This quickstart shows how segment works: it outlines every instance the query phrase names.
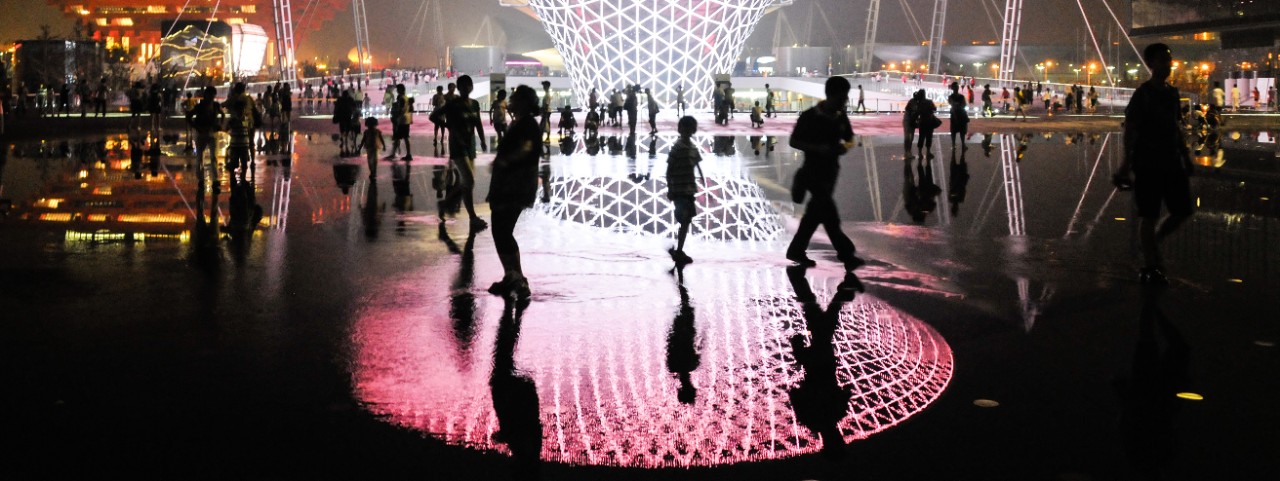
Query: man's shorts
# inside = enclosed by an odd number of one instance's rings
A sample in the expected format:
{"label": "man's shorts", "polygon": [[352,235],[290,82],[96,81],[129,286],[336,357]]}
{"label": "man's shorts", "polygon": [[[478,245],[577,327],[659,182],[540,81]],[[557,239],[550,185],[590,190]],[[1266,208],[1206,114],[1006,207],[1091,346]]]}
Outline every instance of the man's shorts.
{"label": "man's shorts", "polygon": [[675,217],[676,222],[681,224],[690,223],[697,212],[695,200],[693,196],[679,196],[671,199],[674,205]]}
{"label": "man's shorts", "polygon": [[407,139],[409,135],[409,125],[402,123],[397,123],[393,125],[393,134],[392,136],[393,140],[402,139]]}
{"label": "man's shorts", "polygon": [[1191,195],[1188,176],[1176,173],[1140,173],[1135,175],[1134,190],[1134,196],[1140,217],[1154,219],[1160,216],[1162,204],[1166,207],[1171,215],[1182,216],[1190,216],[1193,212],[1193,203]]}

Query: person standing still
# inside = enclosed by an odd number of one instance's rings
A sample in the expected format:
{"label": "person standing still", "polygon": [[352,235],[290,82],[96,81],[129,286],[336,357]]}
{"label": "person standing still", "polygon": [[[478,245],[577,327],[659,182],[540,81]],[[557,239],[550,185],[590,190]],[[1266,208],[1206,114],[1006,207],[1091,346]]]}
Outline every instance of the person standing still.
{"label": "person standing still", "polygon": [[483,125],[480,118],[480,107],[478,102],[469,97],[474,87],[472,79],[467,75],[458,76],[456,83],[460,94],[431,116],[431,120],[438,124],[444,124],[449,130],[449,155],[450,161],[459,173],[459,182],[462,188],[462,202],[470,217],[470,229],[475,233],[485,228],[489,225],[476,214],[474,206],[475,169],[474,162],[476,155],[476,136],[478,135],[481,150],[488,150]]}
{"label": "person standing still", "polygon": [[[435,93],[431,99],[432,111],[432,118],[435,112],[442,109],[446,102],[443,86],[437,86]],[[446,132],[444,125],[439,123],[433,124],[433,148],[437,146],[443,146],[445,139],[441,138]]]}
{"label": "person standing still", "polygon": [[765,84],[765,91],[766,95],[765,104],[765,116],[772,119],[775,115],[775,95],[769,84]]}
{"label": "person standing still", "polygon": [[838,158],[852,148],[854,134],[846,112],[850,83],[844,77],[830,77],[825,84],[826,99],[802,113],[793,130],[790,142],[791,147],[804,152],[804,161],[796,175],[798,179],[795,186],[799,192],[793,192],[793,199],[802,198],[806,192],[811,196],[797,230],[786,252],[786,258],[801,266],[812,267],[817,264],[805,254],[811,238],[819,225],[824,227],[841,262],[851,271],[864,263],[856,254],[856,249],[852,241],[843,233],[833,194],[839,170]]}
{"label": "person standing still", "polygon": [[390,118],[393,130],[392,137],[392,146],[390,155],[385,158],[392,161],[398,152],[400,142],[403,141],[405,146],[405,155],[400,159],[408,162],[412,160],[409,132],[410,128],[409,123],[408,101],[405,86],[397,83],[394,87],[395,95],[390,106]]}
{"label": "person standing still", "polygon": [[513,234],[515,226],[521,213],[534,205],[538,186],[538,168],[542,151],[540,140],[542,136],[535,119],[539,109],[537,94],[532,88],[522,85],[517,87],[510,100],[508,108],[515,118],[501,143],[497,146],[488,198],[492,211],[494,245],[504,271],[504,277],[490,286],[489,292],[501,295],[510,295],[517,298],[527,298],[530,294],[528,282],[522,270],[519,246]]}
{"label": "person standing still", "polygon": [[[1172,55],[1168,46],[1162,43],[1149,45],[1143,52],[1143,58],[1151,72],[1151,78],[1136,89],[1125,111],[1124,156],[1121,166],[1113,177],[1113,183],[1122,190],[1132,188],[1140,216],[1139,233],[1144,265],[1139,272],[1139,282],[1146,284],[1168,284],[1159,247],[1161,243],[1194,213],[1189,178],[1192,173],[1191,157],[1180,126],[1180,98],[1178,90],[1167,83],[1172,71]],[[1160,217],[1162,204],[1170,214],[1161,222]]]}
{"label": "person standing still", "polygon": [[626,111],[629,133],[634,136],[636,130],[638,111],[638,86],[630,86],[626,88],[626,95],[624,105]]}
{"label": "person standing still", "polygon": [[651,129],[650,135],[656,135],[658,131],[656,127],[656,118],[660,108],[655,97],[649,88],[645,88],[645,92],[647,100],[647,110],[649,122]]}

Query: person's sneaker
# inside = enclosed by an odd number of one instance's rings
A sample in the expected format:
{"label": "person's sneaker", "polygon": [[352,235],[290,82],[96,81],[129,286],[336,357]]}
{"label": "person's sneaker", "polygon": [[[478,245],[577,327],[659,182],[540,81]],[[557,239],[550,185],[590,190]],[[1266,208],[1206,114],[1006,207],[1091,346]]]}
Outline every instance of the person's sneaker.
{"label": "person's sneaker", "polygon": [[395,160],[396,156],[393,154],[391,155],[390,155],[383,157],[383,160]]}
{"label": "person's sneaker", "polygon": [[809,267],[814,267],[818,264],[815,261],[809,258],[803,253],[796,254],[787,254],[786,257],[789,260],[800,266],[808,268]]}
{"label": "person's sneaker", "polygon": [[471,231],[479,231],[483,230],[488,227],[488,223],[479,217],[471,218],[470,225]]}
{"label": "person's sneaker", "polygon": [[414,159],[410,156],[407,155],[403,157],[399,160],[406,161],[410,161]]}
{"label": "person's sneaker", "polygon": [[1160,268],[1148,267],[1139,270],[1139,282],[1145,285],[1162,286],[1170,284],[1167,278]]}
{"label": "person's sneaker", "polygon": [[694,261],[686,254],[682,251],[673,248],[668,250],[669,253],[674,262],[678,265],[683,265],[688,264]]}

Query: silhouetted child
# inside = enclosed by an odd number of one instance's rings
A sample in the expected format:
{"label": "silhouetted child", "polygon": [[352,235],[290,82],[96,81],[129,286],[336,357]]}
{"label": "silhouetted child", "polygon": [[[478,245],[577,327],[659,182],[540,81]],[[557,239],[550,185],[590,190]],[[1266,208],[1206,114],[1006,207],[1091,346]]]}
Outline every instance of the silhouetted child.
{"label": "silhouetted child", "polygon": [[577,125],[577,121],[569,104],[566,104],[560,111],[560,118],[558,126],[559,132],[560,135],[564,135],[566,131],[572,133]]}
{"label": "silhouetted child", "polygon": [[666,175],[668,187],[668,196],[674,205],[675,219],[679,224],[677,243],[676,247],[668,251],[677,265],[683,265],[692,262],[691,258],[684,253],[683,249],[692,219],[696,213],[695,196],[697,192],[697,185],[693,174],[696,168],[699,178],[703,177],[699,164],[701,159],[699,150],[691,138],[697,131],[697,120],[690,116],[685,116],[678,121],[678,132],[680,137],[670,150]]}
{"label": "silhouetted child", "polygon": [[589,137],[593,137],[598,134],[598,130],[601,120],[600,115],[596,110],[592,109],[586,115],[584,127],[585,134]]}
{"label": "silhouetted child", "polygon": [[378,120],[372,116],[365,119],[366,129],[360,142],[361,148],[365,150],[369,169],[369,179],[376,177],[378,154],[380,151],[385,150],[385,141],[381,131],[377,128]]}

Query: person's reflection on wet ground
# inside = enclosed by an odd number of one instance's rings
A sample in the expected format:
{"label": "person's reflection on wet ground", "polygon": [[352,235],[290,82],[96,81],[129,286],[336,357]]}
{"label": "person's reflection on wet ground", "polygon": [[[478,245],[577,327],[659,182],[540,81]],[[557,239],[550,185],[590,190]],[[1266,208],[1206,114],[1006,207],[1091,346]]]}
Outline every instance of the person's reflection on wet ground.
{"label": "person's reflection on wet ground", "polygon": [[985,157],[990,157],[993,149],[993,133],[983,133],[983,139],[981,145]]}
{"label": "person's reflection on wet ground", "polygon": [[713,154],[724,156],[731,156],[735,155],[735,137],[731,136],[715,136],[713,142]]}
{"label": "person's reflection on wet ground", "polygon": [[608,154],[615,156],[621,155],[623,148],[622,143],[617,136],[609,136],[607,140]]}
{"label": "person's reflection on wet ground", "polygon": [[411,162],[396,162],[392,164],[391,169],[392,185],[395,196],[394,206],[400,211],[408,210],[412,210],[412,198],[411,183],[412,167]]}
{"label": "person's reflection on wet ground", "polygon": [[678,264],[671,272],[676,278],[678,291],[680,298],[680,305],[673,319],[667,338],[667,353],[666,362],[668,371],[674,374],[680,382],[677,392],[678,401],[685,404],[693,404],[696,399],[697,391],[691,380],[691,373],[700,366],[700,357],[696,341],[697,331],[695,320],[695,311],[691,303],[689,293],[684,283],[683,264]]}
{"label": "person's reflection on wet ground", "polygon": [[257,203],[254,191],[255,187],[251,181],[243,179],[238,180],[233,176],[229,176],[230,193],[227,232],[234,242],[242,242],[253,233],[263,216],[263,210],[261,205]]}
{"label": "person's reflection on wet ground", "polygon": [[494,434],[494,440],[507,445],[514,460],[513,479],[538,479],[540,474],[543,437],[539,408],[540,403],[535,383],[531,377],[516,368],[514,354],[518,344],[523,313],[529,303],[528,299],[516,300],[508,296],[504,298],[503,314],[500,320],[494,348],[494,361],[490,384],[494,410],[498,421],[498,430]]}
{"label": "person's reflection on wet ground", "polygon": [[591,156],[597,156],[600,152],[601,146],[601,142],[599,137],[595,135],[591,135],[593,136],[588,136],[585,140],[587,154]]}
{"label": "person's reflection on wet ground", "polygon": [[968,166],[966,161],[967,149],[962,149],[960,153],[958,163],[956,153],[953,149],[951,156],[949,179],[948,199],[950,206],[950,212],[952,216],[958,216],[959,212],[960,206],[965,200],[967,192],[967,184],[969,180]]}
{"label": "person's reflection on wet ground", "polygon": [[914,167],[912,158],[905,158],[903,176],[904,180],[903,195],[903,205],[914,223],[923,223],[929,214],[933,212],[937,206],[935,197],[940,189],[933,183],[931,163],[922,159],[918,166]]}
{"label": "person's reflection on wet ground", "polygon": [[566,135],[562,136],[559,141],[559,147],[561,155],[572,155],[576,149],[577,141],[575,134],[571,131]]}
{"label": "person's reflection on wet ground", "polygon": [[380,222],[380,213],[383,209],[378,203],[378,192],[376,180],[370,180],[366,188],[366,193],[363,205],[361,209],[362,221],[366,237],[371,240],[377,238]]}
{"label": "person's reflection on wet ground", "polygon": [[476,297],[472,291],[474,286],[474,254],[473,250],[476,232],[471,231],[461,249],[441,225],[439,235],[440,239],[451,253],[459,255],[459,267],[451,283],[448,311],[451,322],[451,329],[457,342],[458,360],[464,368],[469,368],[471,346],[475,336],[475,315],[477,310]]}
{"label": "person's reflection on wet ground", "polygon": [[348,195],[351,187],[355,184],[359,170],[359,164],[350,164],[339,161],[333,164],[333,173],[336,185],[341,191],[343,195]]}
{"label": "person's reflection on wet ground", "polygon": [[841,386],[837,377],[838,362],[834,350],[834,336],[839,324],[839,314],[845,304],[853,300],[857,292],[864,291],[862,283],[853,272],[847,272],[825,310],[821,307],[806,278],[804,266],[791,266],[786,268],[787,275],[800,305],[810,337],[808,346],[804,346],[804,335],[796,334],[789,339],[796,367],[803,370],[804,376],[797,385],[789,390],[790,401],[798,422],[820,437],[823,443],[822,453],[832,459],[843,458],[845,442],[839,423],[849,412],[849,403],[853,395],[851,387]]}
{"label": "person's reflection on wet ground", "polygon": [[635,160],[637,156],[637,145],[636,136],[633,132],[627,136],[625,143],[625,152],[626,158],[631,160]]}
{"label": "person's reflection on wet ground", "polygon": [[748,138],[755,156],[759,156],[761,154],[762,140],[761,142],[762,136],[752,136]]}
{"label": "person's reflection on wet ground", "polygon": [[1165,315],[1159,303],[1163,288],[1144,288],[1143,303],[1139,320],[1139,331],[1134,350],[1131,372],[1116,379],[1114,385],[1121,407],[1119,426],[1124,451],[1134,469],[1145,479],[1153,480],[1164,479],[1169,475],[1167,466],[1178,456],[1177,435],[1174,422],[1183,401],[1178,398],[1178,393],[1188,391],[1190,386],[1190,347],[1178,329]]}

